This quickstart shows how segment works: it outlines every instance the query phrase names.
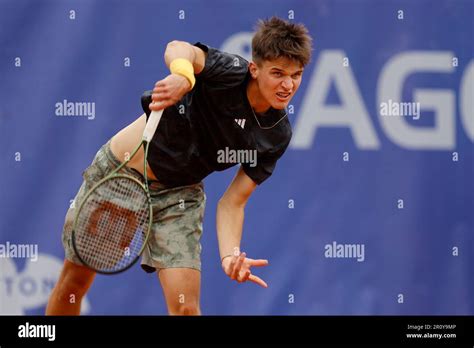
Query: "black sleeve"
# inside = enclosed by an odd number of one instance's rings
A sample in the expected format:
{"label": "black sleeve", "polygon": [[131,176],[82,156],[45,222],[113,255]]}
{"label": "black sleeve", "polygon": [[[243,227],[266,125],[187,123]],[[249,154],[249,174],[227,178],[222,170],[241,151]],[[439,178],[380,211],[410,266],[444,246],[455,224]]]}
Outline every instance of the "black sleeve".
{"label": "black sleeve", "polygon": [[242,163],[242,167],[244,171],[255,183],[259,185],[272,175],[277,162],[286,150],[288,146],[291,139],[291,134],[287,141],[282,146],[278,148],[274,151],[266,153],[263,155],[257,158],[257,166],[252,167],[250,163]]}
{"label": "black sleeve", "polygon": [[244,81],[248,72],[248,61],[238,55],[227,53],[203,44],[198,42],[193,45],[198,47],[207,53],[204,70],[196,75],[196,79],[205,83],[213,87],[224,87],[222,88],[233,87],[239,85]]}

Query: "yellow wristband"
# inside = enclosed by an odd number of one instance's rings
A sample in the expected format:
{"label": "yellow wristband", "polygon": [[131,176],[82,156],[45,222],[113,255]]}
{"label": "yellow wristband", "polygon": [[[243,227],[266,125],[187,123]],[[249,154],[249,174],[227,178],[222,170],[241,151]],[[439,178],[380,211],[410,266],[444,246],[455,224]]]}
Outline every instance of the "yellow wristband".
{"label": "yellow wristband", "polygon": [[176,74],[178,74],[184,77],[189,81],[191,85],[191,90],[194,86],[195,82],[194,69],[192,63],[188,60],[184,58],[177,58],[172,61],[169,66],[171,73]]}

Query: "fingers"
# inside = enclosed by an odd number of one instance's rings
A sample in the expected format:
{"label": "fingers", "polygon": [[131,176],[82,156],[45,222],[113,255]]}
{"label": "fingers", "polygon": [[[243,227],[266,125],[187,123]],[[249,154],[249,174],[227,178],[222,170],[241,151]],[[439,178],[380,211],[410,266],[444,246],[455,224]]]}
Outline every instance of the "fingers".
{"label": "fingers", "polygon": [[165,84],[164,83],[160,84],[161,80],[160,82],[159,80],[153,89],[153,93],[166,92],[170,91],[169,90],[168,86]]}
{"label": "fingers", "polygon": [[240,283],[251,281],[265,288],[268,287],[267,283],[257,276],[252,275],[250,268],[252,266],[260,267],[268,265],[268,260],[264,259],[260,259],[256,260],[248,258],[246,258],[246,254],[244,252],[239,255],[233,255],[230,263],[228,263],[225,269],[225,273],[233,280],[235,280]]}
{"label": "fingers", "polygon": [[155,102],[155,101],[149,104],[149,109],[152,111],[159,111],[164,109],[172,105],[173,105],[173,103],[165,101],[161,101]]}
{"label": "fingers", "polygon": [[247,259],[247,261],[251,267],[252,266],[258,267],[267,266],[268,264],[268,260],[264,259],[260,259],[256,260],[252,259]]}
{"label": "fingers", "polygon": [[161,110],[173,105],[179,101],[179,98],[175,97],[173,97],[171,93],[161,90],[159,92],[155,93],[152,94],[152,101],[149,105],[150,110],[157,111]]}
{"label": "fingers", "polygon": [[171,102],[169,97],[169,93],[165,91],[162,89],[157,89],[159,90],[154,89],[153,92],[152,97],[152,101],[149,105],[150,110],[158,111],[167,107],[171,105]]}
{"label": "fingers", "polygon": [[170,99],[171,96],[170,96],[169,92],[163,91],[153,91],[152,98],[152,102],[157,102],[166,101],[164,100]]}
{"label": "fingers", "polygon": [[250,275],[248,279],[248,280],[253,282],[265,288],[269,287],[268,286],[267,283],[257,276],[253,275]]}
{"label": "fingers", "polygon": [[246,254],[245,253],[241,253],[235,260],[235,256],[230,264],[233,266],[231,275],[231,279],[236,280],[238,280],[238,276],[242,267],[242,265],[245,259]]}
{"label": "fingers", "polygon": [[250,270],[248,268],[247,270],[243,272],[243,276],[242,274],[238,279],[239,282],[246,282],[249,278],[251,274]]}
{"label": "fingers", "polygon": [[157,86],[159,87],[155,87],[152,92],[152,99],[155,100],[161,98],[159,97],[165,98],[169,98],[171,93],[169,88],[165,86]]}
{"label": "fingers", "polygon": [[166,82],[164,78],[163,80],[157,81],[155,84],[155,88],[157,88],[166,86]]}
{"label": "fingers", "polygon": [[150,110],[154,111],[158,111],[164,109],[173,105],[177,103],[190,89],[190,82],[184,77],[180,75],[174,74],[170,74],[165,78],[155,83],[152,95],[153,104],[152,102],[149,106]]}
{"label": "fingers", "polygon": [[170,89],[165,79],[156,82],[152,94],[152,101],[149,105],[150,110],[154,111],[158,111],[170,106],[173,104],[170,98]]}

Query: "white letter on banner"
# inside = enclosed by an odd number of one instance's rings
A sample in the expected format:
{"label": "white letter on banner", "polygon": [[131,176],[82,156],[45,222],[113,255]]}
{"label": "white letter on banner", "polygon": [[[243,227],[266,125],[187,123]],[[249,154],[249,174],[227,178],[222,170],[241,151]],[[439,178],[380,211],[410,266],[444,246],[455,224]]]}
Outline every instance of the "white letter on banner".
{"label": "white letter on banner", "polygon": [[[296,124],[294,136],[291,144],[291,148],[302,149],[310,148],[318,127],[346,127],[350,128],[355,143],[358,148],[368,150],[380,148],[380,144],[361,96],[350,67],[343,67],[340,62],[347,56],[343,51],[335,50],[326,50],[321,53],[319,60],[314,70],[301,108],[301,112]],[[342,105],[328,105],[324,104],[332,80],[334,80]]]}
{"label": "white letter on banner", "polygon": [[[403,117],[386,117],[379,114],[380,123],[388,138],[401,147],[412,149],[451,149],[455,147],[455,125],[454,94],[451,90],[441,89],[437,90],[431,89],[414,89],[414,96],[415,102],[419,102],[422,110],[434,110],[435,127],[418,127],[410,125]],[[389,60],[382,70],[378,84],[378,105],[389,100],[397,103],[401,102],[402,96],[403,84],[410,75],[421,72],[452,72],[454,68],[451,63],[453,55],[451,52],[434,52],[412,51],[398,54]]]}
{"label": "white letter on banner", "polygon": [[470,62],[470,63],[464,72],[460,88],[460,106],[461,118],[465,131],[471,141],[474,141],[474,60]]}

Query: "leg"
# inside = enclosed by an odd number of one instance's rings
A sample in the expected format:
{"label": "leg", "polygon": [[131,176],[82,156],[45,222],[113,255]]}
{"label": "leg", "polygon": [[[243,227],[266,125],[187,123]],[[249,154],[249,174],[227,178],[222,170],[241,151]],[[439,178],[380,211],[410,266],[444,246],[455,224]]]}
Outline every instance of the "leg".
{"label": "leg", "polygon": [[169,315],[201,315],[199,303],[200,295],[200,283],[201,275],[199,271],[191,268],[167,268],[159,271],[158,274],[167,304]]}
{"label": "leg", "polygon": [[153,219],[152,234],[142,258],[142,267],[148,272],[159,268],[158,274],[170,315],[200,315],[200,290],[201,276],[200,269],[201,265],[200,256],[201,251],[200,238],[202,234],[202,222],[205,204],[205,196],[202,183],[198,184],[170,189],[155,189],[152,193],[152,198],[154,213]]}
{"label": "leg", "polygon": [[61,273],[59,279],[50,296],[46,310],[46,315],[80,315],[81,300],[90,287],[95,277],[95,273],[86,267],[74,264],[66,259]]}

